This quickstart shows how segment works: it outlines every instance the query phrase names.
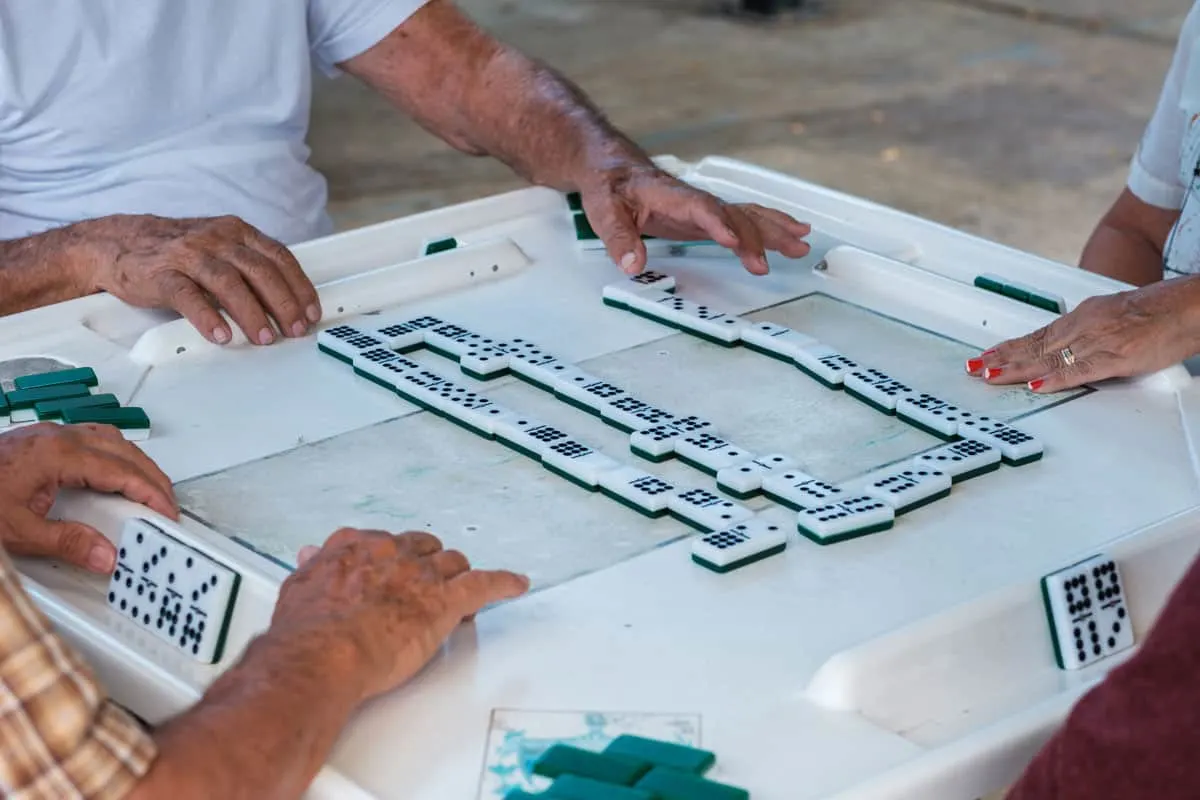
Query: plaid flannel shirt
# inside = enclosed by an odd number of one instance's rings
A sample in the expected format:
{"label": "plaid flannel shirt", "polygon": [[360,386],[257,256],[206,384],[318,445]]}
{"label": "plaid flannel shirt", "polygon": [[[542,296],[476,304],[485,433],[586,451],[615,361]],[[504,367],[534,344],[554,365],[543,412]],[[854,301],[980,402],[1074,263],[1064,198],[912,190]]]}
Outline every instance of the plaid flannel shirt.
{"label": "plaid flannel shirt", "polygon": [[152,738],[129,715],[108,700],[95,675],[74,650],[55,633],[47,619],[24,592],[13,564],[0,548],[0,797],[17,800],[113,800],[125,796],[149,769],[156,752]]}

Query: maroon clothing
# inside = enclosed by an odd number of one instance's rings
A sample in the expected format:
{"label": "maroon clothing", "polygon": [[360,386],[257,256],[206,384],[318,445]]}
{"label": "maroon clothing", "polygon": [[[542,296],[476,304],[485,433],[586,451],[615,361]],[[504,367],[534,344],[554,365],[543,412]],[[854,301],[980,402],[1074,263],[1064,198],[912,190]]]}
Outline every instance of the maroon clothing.
{"label": "maroon clothing", "polygon": [[1065,723],[1030,764],[1022,778],[1007,796],[1008,800],[1143,800],[1195,800],[1200,797],[1200,559],[1196,560],[1175,590],[1139,652],[1080,700]]}

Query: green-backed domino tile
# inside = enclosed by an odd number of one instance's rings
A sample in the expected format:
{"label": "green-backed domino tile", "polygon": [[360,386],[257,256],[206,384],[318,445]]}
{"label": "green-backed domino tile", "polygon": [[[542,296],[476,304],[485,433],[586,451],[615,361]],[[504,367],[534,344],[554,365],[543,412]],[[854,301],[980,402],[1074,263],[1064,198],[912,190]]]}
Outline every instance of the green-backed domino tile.
{"label": "green-backed domino tile", "polygon": [[61,418],[64,411],[69,409],[92,408],[112,408],[119,407],[119,402],[116,396],[112,394],[99,394],[63,399],[38,402],[33,406],[38,418],[42,421]]}
{"label": "green-backed domino tile", "polygon": [[24,389],[18,389],[6,394],[6,399],[11,410],[22,410],[33,409],[37,403],[45,401],[82,397],[91,393],[86,385],[77,383],[77,384],[54,385]]}
{"label": "green-backed domino tile", "polygon": [[657,455],[641,449],[631,446],[631,452],[642,458],[655,463],[663,463],[676,455],[672,452]]}
{"label": "green-backed domino tile", "polygon": [[743,341],[741,344],[745,348],[758,354],[766,356],[790,365],[795,365],[793,359],[780,353],[771,351],[748,342]]}
{"label": "green-backed domino tile", "polygon": [[1061,314],[1062,310],[1059,304],[1056,300],[1050,298],[1033,292],[1028,292],[1028,301],[1031,305],[1056,314]]}
{"label": "green-backed domino tile", "polygon": [[658,519],[668,514],[668,510],[664,508],[657,511],[651,511],[636,504],[614,492],[602,486],[598,490],[608,498],[650,519]]}
{"label": "green-backed domino tile", "polygon": [[425,246],[424,255],[429,256],[453,250],[459,248],[459,243],[457,239],[453,237],[447,238],[430,242]]}
{"label": "green-backed domino tile", "polygon": [[1005,287],[1002,283],[986,276],[981,275],[974,278],[974,286],[981,289],[1003,295]]}
{"label": "green-backed domino tile", "polygon": [[717,471],[708,466],[704,465],[685,456],[676,453],[675,456],[677,460],[686,465],[711,476],[715,476]]}
{"label": "green-backed domino tile", "polygon": [[889,530],[894,526],[894,521],[868,526],[860,529],[848,531],[838,534],[825,536],[809,530],[802,525],[797,525],[798,532],[806,538],[820,545],[829,545]]}
{"label": "green-backed domino tile", "polygon": [[717,488],[722,492],[739,500],[749,500],[759,495],[762,490],[757,490],[749,492],[743,492],[737,491],[717,481]]}
{"label": "green-backed domino tile", "polygon": [[335,351],[321,344],[318,344],[318,349],[321,353],[334,358],[347,364],[353,364],[353,359],[341,353]]}
{"label": "green-backed domino tile", "polygon": [[784,543],[739,560],[723,565],[718,565],[704,559],[693,553],[691,557],[693,562],[703,567],[719,574],[724,574],[749,565],[781,553],[786,549],[786,543]]}
{"label": "green-backed domino tile", "polygon": [[550,472],[587,491],[592,492],[596,492],[599,488],[582,481],[576,477],[564,471],[543,462],[543,466]]}
{"label": "green-backed domino tile", "polygon": [[86,367],[70,369],[24,376],[16,378],[14,382],[15,389],[19,390],[71,384],[80,384],[91,387],[98,386],[98,379],[92,368]]}
{"label": "green-backed domino tile", "polygon": [[582,195],[578,192],[573,192],[566,195],[567,204],[570,210],[575,211],[583,211],[583,206]]}
{"label": "green-backed domino tile", "polygon": [[1023,303],[1030,303],[1030,295],[1028,291],[1014,286],[1005,284],[1002,288],[1002,294],[1005,296]]}
{"label": "green-backed domino tile", "polygon": [[631,786],[650,769],[651,765],[644,761],[624,756],[603,754],[562,744],[556,744],[543,753],[533,766],[533,773],[554,779],[568,774],[592,779],[606,783]]}
{"label": "green-backed domino tile", "polygon": [[741,788],[708,780],[673,769],[659,767],[650,771],[636,784],[636,788],[647,790],[658,800],[749,800],[749,792]]}
{"label": "green-backed domino tile", "polygon": [[542,796],[559,800],[662,800],[658,795],[644,790],[621,785],[603,782],[588,778],[570,774],[564,774],[556,780]]}
{"label": "green-backed domino tile", "polygon": [[10,411],[6,397],[3,392],[0,392],[0,422],[6,421]]}
{"label": "green-backed domino tile", "polygon": [[606,755],[617,755],[648,762],[656,767],[664,767],[698,775],[702,775],[714,765],[716,758],[712,752],[679,744],[627,734],[622,734],[615,739],[602,751]]}
{"label": "green-backed domino tile", "polygon": [[876,402],[870,398],[850,388],[844,388],[846,394],[853,397],[863,403],[869,406],[875,410],[887,415],[895,415],[897,411],[893,408],[890,409]]}
{"label": "green-backed domino tile", "polygon": [[580,241],[586,241],[599,240],[599,235],[595,232],[585,214],[581,212],[574,214],[574,224],[576,232],[576,238]]}
{"label": "green-backed domino tile", "polygon": [[135,407],[124,407],[122,408],[90,408],[68,409],[63,411],[63,421],[68,424],[90,423],[111,425],[123,430],[149,430],[151,421],[143,409]]}

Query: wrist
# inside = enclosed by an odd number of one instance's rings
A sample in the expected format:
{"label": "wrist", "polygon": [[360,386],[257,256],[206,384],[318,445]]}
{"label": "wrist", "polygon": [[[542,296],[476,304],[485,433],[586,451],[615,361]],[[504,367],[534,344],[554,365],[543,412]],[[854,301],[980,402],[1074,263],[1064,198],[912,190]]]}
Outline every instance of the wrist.
{"label": "wrist", "polygon": [[114,265],[123,251],[114,230],[118,223],[118,218],[109,217],[81,222],[50,232],[57,235],[56,246],[61,255],[61,266],[79,295],[88,295],[106,289],[102,276]]}
{"label": "wrist", "polygon": [[298,679],[310,684],[318,695],[344,708],[347,714],[369,697],[368,664],[364,649],[350,636],[314,627],[287,628],[272,624],[270,629],[252,641],[247,649],[244,662],[264,667],[270,673],[284,668]]}

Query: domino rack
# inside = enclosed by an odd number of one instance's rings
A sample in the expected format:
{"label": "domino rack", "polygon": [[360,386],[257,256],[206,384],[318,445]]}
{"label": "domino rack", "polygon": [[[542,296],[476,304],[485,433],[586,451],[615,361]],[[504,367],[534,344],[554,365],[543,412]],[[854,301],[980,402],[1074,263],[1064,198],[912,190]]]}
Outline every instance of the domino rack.
{"label": "domino rack", "polygon": [[[1073,673],[1056,667],[1038,590],[1041,576],[1102,550],[1120,563],[1136,636],[1142,637],[1200,544],[1200,393],[1184,365],[1142,379],[1115,383],[1019,423],[1046,444],[1045,460],[987,478],[941,501],[906,529],[822,549],[791,534],[784,554],[724,576],[695,568],[685,539],[486,612],[452,638],[446,654],[414,684],[372,704],[355,719],[309,794],[315,798],[474,797],[491,708],[684,710],[703,713],[704,747],[722,753],[720,780],[746,787],[754,798],[966,798],[979,796],[1009,781],[1078,696],[1133,650]],[[602,258],[579,257],[561,195],[533,188],[348,232],[296,247],[296,254],[320,286],[327,326],[369,313],[423,311],[503,336],[557,342],[573,364],[662,338],[662,327],[604,307],[597,298],[617,274]],[[156,424],[147,448],[176,482],[215,472],[419,410],[367,384],[344,404],[344,383],[313,379],[332,374],[310,339],[261,350],[239,343],[223,349],[207,345],[182,324],[96,296],[0,320],[0,360],[36,355],[94,367],[120,403],[144,406]],[[1060,298],[1069,309],[1089,295],[1119,290],[1119,284],[745,163],[712,157],[691,165],[664,157],[663,166],[729,200],[766,202],[814,222],[814,254],[800,262],[774,259],[772,277],[752,280],[729,259],[683,257],[671,262],[687,280],[687,296],[741,315],[817,291],[978,347],[1042,326],[1053,313],[974,286],[981,273]],[[267,623],[285,568],[188,517],[177,525],[119,499],[69,493],[55,512],[85,520],[116,540],[129,517],[144,517],[241,575],[223,658],[211,666],[198,663],[114,615],[105,602],[104,581],[47,562],[19,562],[36,600],[94,664],[116,697],[153,723],[189,705]],[[289,403],[247,407],[241,396],[288,392]],[[462,243],[455,249],[423,257],[424,242],[451,237]]]}

